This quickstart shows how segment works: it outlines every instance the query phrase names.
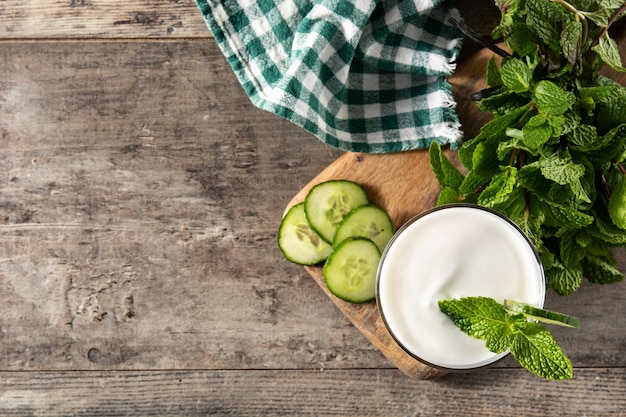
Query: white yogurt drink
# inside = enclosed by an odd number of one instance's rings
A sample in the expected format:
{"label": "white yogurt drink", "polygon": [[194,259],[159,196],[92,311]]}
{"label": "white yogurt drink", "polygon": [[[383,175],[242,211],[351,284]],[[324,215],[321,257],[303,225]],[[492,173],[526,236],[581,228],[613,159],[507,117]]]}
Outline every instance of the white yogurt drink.
{"label": "white yogurt drink", "polygon": [[473,296],[492,297],[500,303],[509,298],[542,308],[545,296],[545,280],[543,268],[531,243],[520,229],[508,219],[492,210],[468,204],[455,204],[432,209],[414,218],[398,230],[384,251],[378,271],[376,295],[379,310],[386,327],[397,343],[408,353],[425,364],[439,368],[465,370],[486,366],[505,356],[508,352],[497,354],[490,352],[483,341],[470,337],[457,328],[450,318],[439,310],[438,301]]}

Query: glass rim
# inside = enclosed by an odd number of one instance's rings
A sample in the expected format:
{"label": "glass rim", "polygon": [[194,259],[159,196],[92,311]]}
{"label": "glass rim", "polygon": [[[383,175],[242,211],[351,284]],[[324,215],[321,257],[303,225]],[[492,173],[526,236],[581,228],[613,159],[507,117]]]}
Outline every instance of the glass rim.
{"label": "glass rim", "polygon": [[545,281],[545,271],[539,255],[534,245],[530,239],[526,234],[518,225],[505,215],[493,209],[476,204],[459,202],[446,204],[430,208],[415,215],[408,220],[398,228],[382,252],[376,275],[375,292],[376,303],[379,314],[387,332],[399,347],[410,356],[423,364],[432,368],[448,372],[465,372],[490,367],[503,360],[510,354],[510,349],[500,353],[494,353],[493,356],[476,364],[471,364],[465,367],[461,366],[454,367],[450,367],[433,363],[414,353],[403,344],[394,333],[386,318],[381,303],[379,286],[380,288],[381,273],[384,262],[390,249],[399,236],[411,225],[422,218],[432,213],[451,208],[464,208],[481,210],[496,216],[503,220],[515,229],[515,230],[524,240],[532,252],[539,268],[541,284],[540,287],[540,303],[536,306],[540,308],[544,306],[546,294]]}

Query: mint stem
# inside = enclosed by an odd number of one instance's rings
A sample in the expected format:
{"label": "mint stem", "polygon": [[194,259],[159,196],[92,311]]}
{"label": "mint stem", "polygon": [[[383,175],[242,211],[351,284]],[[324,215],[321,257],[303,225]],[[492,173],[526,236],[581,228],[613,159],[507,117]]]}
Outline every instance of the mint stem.
{"label": "mint stem", "polygon": [[625,10],[626,12],[626,2],[624,2],[622,6],[610,17],[607,24],[600,33],[594,40],[590,46],[591,48],[598,44],[601,38],[606,35],[606,34],[611,26],[619,17]]}
{"label": "mint stem", "polygon": [[606,198],[610,198],[611,194],[611,191],[609,186],[605,175],[604,172],[600,172],[600,180],[603,192],[606,197]]}
{"label": "mint stem", "polygon": [[517,157],[517,155],[519,150],[515,148],[511,154],[511,156],[509,162],[509,166],[513,166]]}

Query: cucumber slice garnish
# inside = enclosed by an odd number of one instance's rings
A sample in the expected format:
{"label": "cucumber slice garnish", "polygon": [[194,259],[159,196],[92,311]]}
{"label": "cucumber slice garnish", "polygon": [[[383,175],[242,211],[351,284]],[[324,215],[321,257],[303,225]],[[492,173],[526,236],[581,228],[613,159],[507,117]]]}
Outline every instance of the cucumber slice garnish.
{"label": "cucumber slice garnish", "polygon": [[377,270],[381,255],[377,245],[369,239],[363,238],[349,238],[338,245],[325,263],[323,270],[324,280],[330,292],[339,298],[352,303],[362,303],[373,300],[375,296],[375,286]]}
{"label": "cucumber slice garnish", "polygon": [[312,229],[307,220],[304,210],[304,203],[300,203],[291,207],[284,217],[279,228],[278,237],[278,244],[286,259],[297,264],[304,265],[314,265],[326,260],[332,251],[332,246],[325,241]]}
{"label": "cucumber slice garnish", "polygon": [[307,219],[312,228],[328,243],[332,243],[338,226],[350,211],[361,205],[368,204],[369,200],[365,191],[359,184],[346,180],[330,180],[316,185],[310,190],[305,199],[304,203],[304,207]]}
{"label": "cucumber slice garnish", "polygon": [[574,328],[580,328],[580,319],[576,317],[536,307],[527,304],[522,302],[511,300],[504,300],[504,308],[511,313],[520,313],[528,318],[549,324],[564,326]]}
{"label": "cucumber slice garnish", "polygon": [[339,225],[333,241],[333,246],[336,246],[345,240],[352,237],[362,237],[370,239],[377,245],[378,249],[382,252],[394,233],[394,226],[388,214],[380,208],[374,205],[363,205],[352,210]]}

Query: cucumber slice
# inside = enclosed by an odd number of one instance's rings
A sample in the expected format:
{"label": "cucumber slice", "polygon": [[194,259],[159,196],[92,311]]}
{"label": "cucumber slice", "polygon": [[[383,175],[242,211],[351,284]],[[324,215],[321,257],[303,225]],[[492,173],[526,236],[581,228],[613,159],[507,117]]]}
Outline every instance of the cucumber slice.
{"label": "cucumber slice", "polygon": [[325,263],[323,270],[324,280],[330,292],[339,298],[352,303],[362,303],[373,300],[375,296],[375,286],[377,270],[381,254],[375,243],[365,238],[349,238],[338,245]]}
{"label": "cucumber slice", "polygon": [[305,211],[307,219],[312,228],[328,243],[332,243],[338,226],[347,214],[353,209],[361,205],[368,204],[369,200],[366,193],[362,187],[356,183],[346,180],[330,180],[316,185],[310,190],[305,199]]}
{"label": "cucumber slice", "polygon": [[312,229],[307,220],[304,210],[304,203],[300,203],[291,207],[284,217],[280,225],[278,233],[278,244],[286,259],[294,263],[302,265],[314,265],[326,260],[332,251],[332,246],[326,242]]}
{"label": "cucumber slice", "polygon": [[532,306],[518,301],[508,300],[504,300],[504,309],[512,313],[520,313],[531,319],[550,324],[558,325],[575,328],[580,328],[580,319],[572,316]]}
{"label": "cucumber slice", "polygon": [[333,241],[335,247],[347,238],[356,237],[362,237],[367,238],[373,241],[381,252],[384,250],[387,244],[394,234],[394,226],[388,214],[380,208],[370,204],[357,207],[350,212],[339,225]]}

